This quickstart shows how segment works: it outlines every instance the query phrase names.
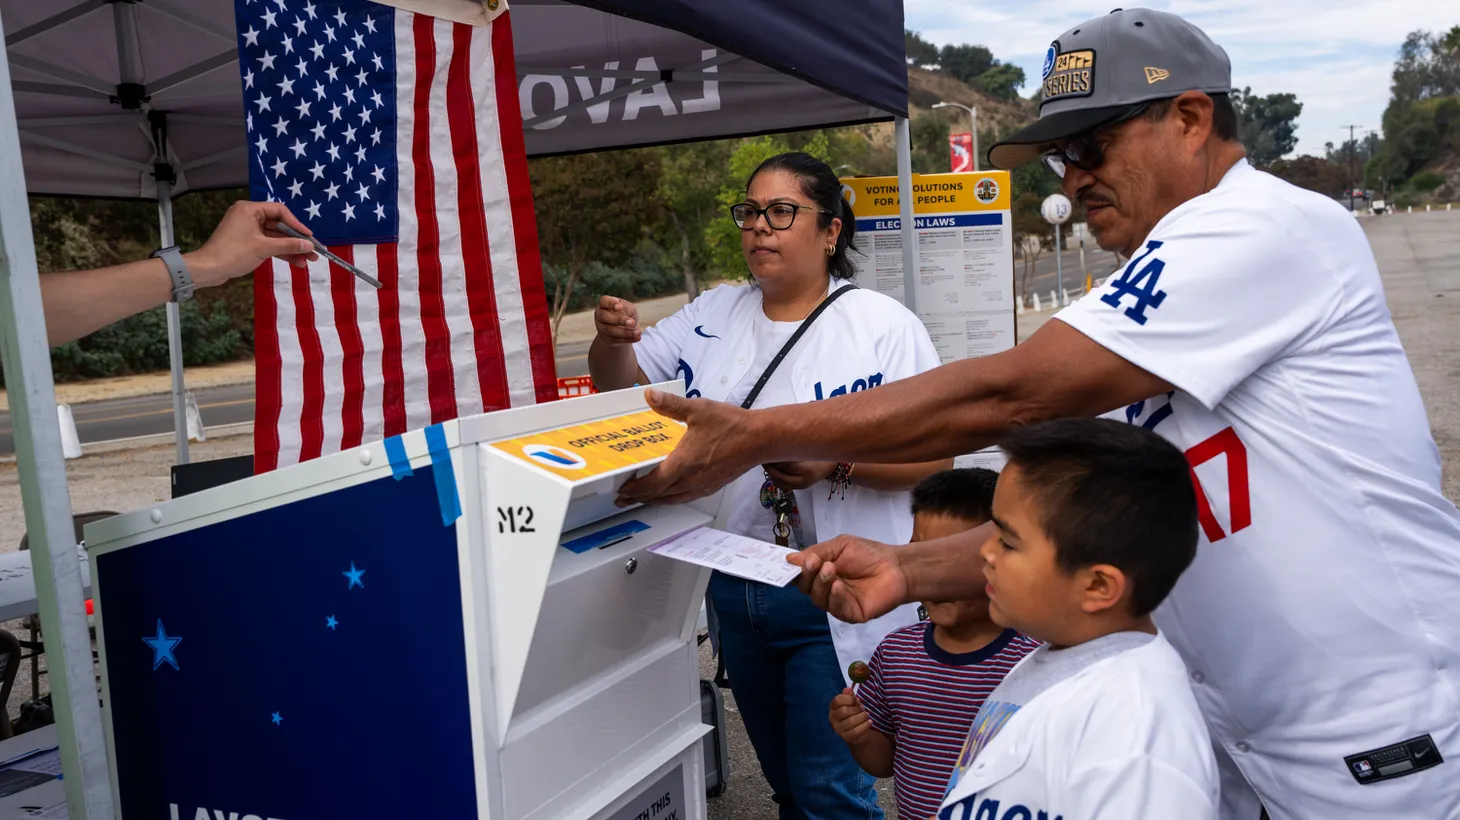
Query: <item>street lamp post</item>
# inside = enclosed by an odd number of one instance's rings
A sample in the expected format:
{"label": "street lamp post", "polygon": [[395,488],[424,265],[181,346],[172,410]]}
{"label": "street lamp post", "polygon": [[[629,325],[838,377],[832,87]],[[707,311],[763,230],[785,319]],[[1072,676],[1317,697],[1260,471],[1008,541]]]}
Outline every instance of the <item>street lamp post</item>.
{"label": "street lamp post", "polygon": [[934,109],[939,109],[949,107],[954,107],[963,109],[969,112],[971,123],[971,129],[973,144],[973,169],[975,172],[979,171],[979,156],[978,137],[976,121],[976,109],[972,107],[958,103],[942,102],[941,101],[931,107]]}

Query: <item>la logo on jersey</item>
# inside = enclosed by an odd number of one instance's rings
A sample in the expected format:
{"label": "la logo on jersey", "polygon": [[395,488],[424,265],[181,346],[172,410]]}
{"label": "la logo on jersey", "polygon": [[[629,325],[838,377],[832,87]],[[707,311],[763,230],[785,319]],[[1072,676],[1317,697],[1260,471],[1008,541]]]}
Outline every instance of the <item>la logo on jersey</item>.
{"label": "la logo on jersey", "polygon": [[[978,801],[978,797],[974,796],[943,808],[938,815],[938,820],[1063,820],[1062,815],[1055,814],[1043,809],[1034,809],[1023,804],[1013,803],[1001,806],[1001,801],[996,799],[985,799]],[[976,811],[973,805],[978,802]]]}
{"label": "la logo on jersey", "polygon": [[1109,283],[1110,291],[1101,297],[1101,302],[1116,308],[1123,308],[1123,301],[1129,297],[1134,299],[1134,304],[1124,310],[1124,315],[1140,325],[1147,323],[1146,309],[1159,308],[1167,296],[1166,292],[1158,290],[1158,284],[1165,262],[1150,255],[1162,246],[1163,241],[1151,240],[1146,245],[1145,252],[1131,260],[1119,277]]}

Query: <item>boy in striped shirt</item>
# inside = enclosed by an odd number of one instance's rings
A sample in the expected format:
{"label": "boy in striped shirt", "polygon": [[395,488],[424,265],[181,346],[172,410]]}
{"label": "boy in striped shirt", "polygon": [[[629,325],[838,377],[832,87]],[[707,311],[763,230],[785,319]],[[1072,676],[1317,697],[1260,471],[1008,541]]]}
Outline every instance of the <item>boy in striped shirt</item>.
{"label": "boy in striped shirt", "polygon": [[[932,817],[938,812],[973,720],[985,699],[1017,663],[1040,643],[990,621],[988,597],[978,599],[945,602],[923,601],[924,621],[892,632],[880,643],[870,662],[870,677],[854,690],[846,689],[831,702],[829,719],[864,770],[878,778],[894,776],[898,816],[912,820]],[[969,530],[990,520],[993,495],[998,474],[985,468],[947,470],[927,477],[912,491],[913,542],[935,539]]]}

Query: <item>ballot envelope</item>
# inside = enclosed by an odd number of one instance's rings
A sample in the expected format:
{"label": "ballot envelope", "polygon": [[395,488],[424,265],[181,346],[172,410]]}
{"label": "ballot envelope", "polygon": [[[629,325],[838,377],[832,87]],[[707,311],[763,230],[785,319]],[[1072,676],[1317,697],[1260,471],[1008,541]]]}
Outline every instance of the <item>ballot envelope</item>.
{"label": "ballot envelope", "polygon": [[[706,812],[696,625],[710,570],[649,552],[649,548],[713,522],[718,497],[683,505],[617,507],[617,488],[664,459],[684,433],[683,425],[649,411],[639,388],[462,418],[189,495],[95,523],[85,530],[93,568],[105,735],[119,819],[233,817],[248,820],[382,817],[612,820],[704,818]],[[655,387],[682,396],[682,382]]]}

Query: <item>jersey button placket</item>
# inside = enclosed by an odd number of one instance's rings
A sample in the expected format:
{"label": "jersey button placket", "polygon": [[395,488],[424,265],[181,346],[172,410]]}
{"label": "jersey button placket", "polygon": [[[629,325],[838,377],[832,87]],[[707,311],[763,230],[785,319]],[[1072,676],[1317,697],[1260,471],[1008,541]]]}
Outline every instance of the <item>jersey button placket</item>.
{"label": "jersey button placket", "polygon": [[1244,741],[1240,741],[1235,744],[1235,748],[1237,752],[1245,754],[1251,751],[1251,745]]}
{"label": "jersey button placket", "polygon": [[1193,683],[1198,684],[1203,684],[1205,681],[1205,676],[1200,670],[1190,672],[1190,678]]}

